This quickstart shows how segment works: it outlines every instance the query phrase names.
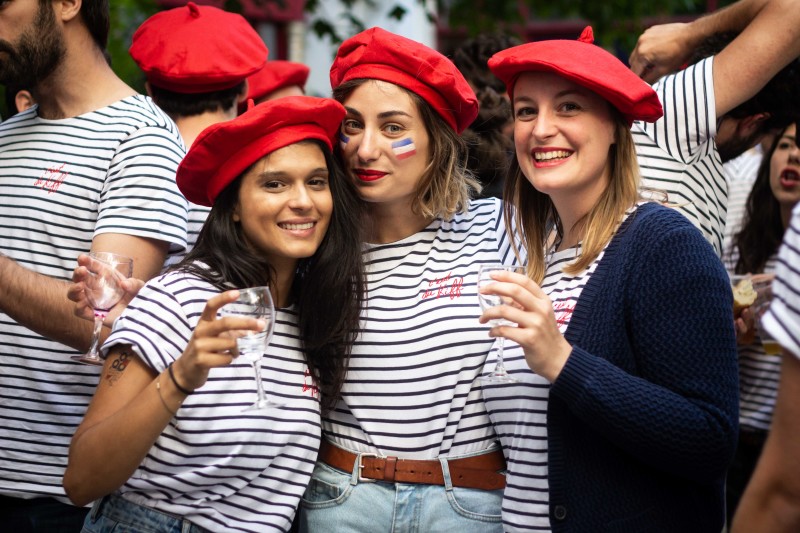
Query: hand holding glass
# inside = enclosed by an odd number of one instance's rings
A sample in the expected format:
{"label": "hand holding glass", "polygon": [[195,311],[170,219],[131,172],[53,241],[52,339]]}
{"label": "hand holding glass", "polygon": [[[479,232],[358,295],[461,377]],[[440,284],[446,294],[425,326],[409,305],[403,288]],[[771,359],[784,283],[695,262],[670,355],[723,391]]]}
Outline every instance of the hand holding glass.
{"label": "hand holding glass", "polygon": [[89,254],[91,261],[87,268],[90,275],[84,283],[84,292],[88,303],[92,306],[94,313],[94,327],[90,347],[86,354],[70,357],[74,360],[82,363],[94,365],[102,365],[102,360],[99,353],[99,338],[104,319],[112,307],[119,302],[125,292],[119,283],[133,274],[133,262],[131,258],[108,252],[93,252]]}
{"label": "hand holding glass", "polygon": [[[483,312],[492,307],[509,304],[511,299],[494,294],[483,294],[479,291],[484,287],[498,282],[491,277],[492,273],[503,271],[524,274],[524,270],[521,266],[507,265],[482,265],[479,270],[477,285],[479,302]],[[497,348],[497,362],[494,370],[490,375],[480,377],[481,381],[496,382],[517,382],[507,372],[504,366],[503,357],[504,337],[498,337]],[[516,326],[516,324],[504,319],[500,318],[489,321],[491,326]]]}
{"label": "hand holding glass", "polygon": [[270,400],[264,392],[260,369],[260,361],[271,339],[274,326],[275,311],[273,301],[268,287],[255,287],[240,290],[238,299],[221,307],[219,312],[221,316],[242,316],[263,320],[266,324],[265,329],[260,331],[242,330],[235,332],[239,356],[250,362],[254,370],[257,389],[257,401],[245,410],[253,410],[276,407],[280,407],[284,405]]}

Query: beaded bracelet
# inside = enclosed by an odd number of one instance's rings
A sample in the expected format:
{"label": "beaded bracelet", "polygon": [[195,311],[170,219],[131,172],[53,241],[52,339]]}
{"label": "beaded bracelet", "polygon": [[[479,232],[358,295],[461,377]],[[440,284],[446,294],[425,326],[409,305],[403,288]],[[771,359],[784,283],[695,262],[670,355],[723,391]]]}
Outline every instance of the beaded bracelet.
{"label": "beaded bracelet", "polygon": [[163,393],[161,392],[160,379],[160,375],[159,375],[157,380],[156,381],[156,387],[158,394],[159,397],[162,403],[162,404],[167,411],[174,416],[177,414],[177,411],[174,411],[171,409],[169,407],[163,396]]}
{"label": "beaded bracelet", "polygon": [[191,390],[188,390],[179,384],[176,379],[174,375],[172,365],[174,363],[170,363],[167,368],[169,375],[175,386],[180,392],[187,396],[192,394],[195,391]]}

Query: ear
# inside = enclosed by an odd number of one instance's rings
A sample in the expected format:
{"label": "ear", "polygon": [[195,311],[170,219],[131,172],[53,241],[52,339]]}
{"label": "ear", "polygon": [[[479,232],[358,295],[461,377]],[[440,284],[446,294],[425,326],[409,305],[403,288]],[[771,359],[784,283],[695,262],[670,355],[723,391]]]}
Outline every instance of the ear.
{"label": "ear", "polygon": [[245,80],[242,85],[242,89],[238,96],[236,101],[237,105],[246,101],[247,97],[249,93],[249,81]]}
{"label": "ear", "polygon": [[770,113],[759,113],[739,119],[737,126],[737,133],[743,137],[748,137],[759,133],[765,121],[771,117]]}
{"label": "ear", "polygon": [[232,215],[232,218],[235,223],[239,223],[241,221],[240,210],[240,202],[237,201],[234,211]]}
{"label": "ear", "polygon": [[34,99],[29,91],[25,90],[20,90],[15,96],[15,104],[17,112],[21,112],[29,108],[35,104]]}
{"label": "ear", "polygon": [[56,2],[55,1],[56,17],[63,22],[71,21],[79,16],[82,5],[82,0],[60,0]]}

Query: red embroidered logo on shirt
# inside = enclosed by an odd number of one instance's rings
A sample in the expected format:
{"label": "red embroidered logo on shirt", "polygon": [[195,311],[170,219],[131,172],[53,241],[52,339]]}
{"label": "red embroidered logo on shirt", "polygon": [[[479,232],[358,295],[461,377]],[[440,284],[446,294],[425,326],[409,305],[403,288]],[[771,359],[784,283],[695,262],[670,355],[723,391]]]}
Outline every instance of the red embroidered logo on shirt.
{"label": "red embroidered logo on shirt", "polygon": [[66,178],[68,174],[64,169],[67,163],[63,163],[60,167],[54,167],[48,168],[40,178],[35,181],[34,186],[47,190],[49,194],[57,191]]}
{"label": "red embroidered logo on shirt", "polygon": [[315,398],[319,398],[320,394],[318,387],[314,382],[314,378],[311,375],[310,370],[307,368],[304,373],[304,382],[302,390],[304,393],[311,390],[311,396]]}
{"label": "red embroidered logo on shirt", "polygon": [[556,321],[559,326],[567,325],[574,311],[575,307],[574,302],[555,302],[553,305],[554,312]]}
{"label": "red embroidered logo on shirt", "polygon": [[463,281],[463,277],[452,277],[450,272],[445,277],[433,280],[428,282],[428,287],[422,295],[422,299],[433,298],[431,297],[440,298],[444,296],[448,296],[452,299],[462,296]]}

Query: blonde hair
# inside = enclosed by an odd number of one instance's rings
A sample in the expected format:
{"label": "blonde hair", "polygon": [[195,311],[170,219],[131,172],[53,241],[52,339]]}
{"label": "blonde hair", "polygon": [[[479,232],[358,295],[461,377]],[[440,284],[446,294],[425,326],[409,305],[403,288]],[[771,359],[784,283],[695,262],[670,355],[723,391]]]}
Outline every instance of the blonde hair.
{"label": "blonde hair", "polygon": [[[466,211],[469,201],[473,194],[482,191],[480,183],[467,168],[467,147],[465,142],[425,100],[414,92],[397,86],[407,92],[417,107],[429,138],[429,152],[427,165],[418,183],[412,206],[412,212],[430,218],[439,217],[448,218],[456,213]],[[342,104],[353,91],[369,79],[355,79],[345,82],[333,90],[333,97]]]}
{"label": "blonde hair", "polygon": [[[563,269],[566,274],[577,274],[592,264],[612,238],[622,220],[625,213],[637,201],[640,176],[633,139],[628,124],[617,110],[610,105],[615,124],[615,143],[608,149],[611,170],[609,185],[589,212],[575,224],[583,230],[581,254]],[[559,217],[549,196],[536,190],[522,173],[515,153],[509,169],[504,192],[507,231],[512,232],[512,219],[521,232],[523,245],[527,248],[528,263],[527,274],[539,284],[545,277],[545,253],[551,231],[554,227],[560,237],[564,232]],[[514,251],[519,259],[519,250],[515,244]]]}

